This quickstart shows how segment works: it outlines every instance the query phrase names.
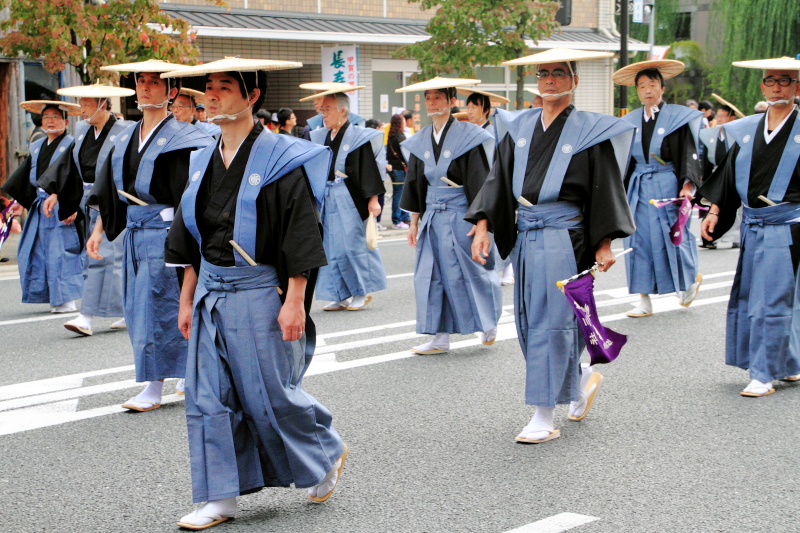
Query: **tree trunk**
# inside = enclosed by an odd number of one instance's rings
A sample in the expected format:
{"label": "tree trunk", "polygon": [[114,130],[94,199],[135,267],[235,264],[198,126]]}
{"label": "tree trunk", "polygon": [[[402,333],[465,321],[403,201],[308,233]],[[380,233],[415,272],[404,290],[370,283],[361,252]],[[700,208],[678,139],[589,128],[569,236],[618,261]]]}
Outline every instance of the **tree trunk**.
{"label": "tree trunk", "polygon": [[525,65],[518,65],[516,68],[517,81],[516,86],[516,101],[515,105],[517,110],[522,109],[524,105],[524,92],[525,70]]}

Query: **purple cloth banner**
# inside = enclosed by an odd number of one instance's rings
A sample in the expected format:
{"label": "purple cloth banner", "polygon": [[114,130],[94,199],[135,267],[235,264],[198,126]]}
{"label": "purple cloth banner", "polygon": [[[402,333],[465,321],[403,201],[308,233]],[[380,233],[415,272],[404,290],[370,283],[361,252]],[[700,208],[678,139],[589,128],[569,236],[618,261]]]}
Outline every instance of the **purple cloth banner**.
{"label": "purple cloth banner", "polygon": [[564,293],[571,304],[586,343],[592,365],[609,363],[617,358],[621,349],[627,341],[627,337],[603,326],[600,322],[597,312],[594,294],[594,276],[588,273],[564,285]]}
{"label": "purple cloth banner", "polygon": [[686,223],[690,216],[692,211],[692,205],[690,200],[684,198],[680,206],[677,220],[670,229],[670,234],[671,242],[676,246],[681,244]]}
{"label": "purple cloth banner", "polygon": [[[10,234],[14,217],[9,214],[10,210],[16,205],[16,201],[11,201],[4,207],[0,213],[0,249]],[[2,198],[0,201],[4,201]]]}

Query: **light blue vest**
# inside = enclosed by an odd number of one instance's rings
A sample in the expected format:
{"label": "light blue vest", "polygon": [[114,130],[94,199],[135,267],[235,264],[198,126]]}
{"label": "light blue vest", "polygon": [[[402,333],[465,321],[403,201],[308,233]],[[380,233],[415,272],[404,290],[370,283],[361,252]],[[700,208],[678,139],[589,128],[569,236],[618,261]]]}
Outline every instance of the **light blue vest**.
{"label": "light blue vest", "polygon": [[[113,145],[114,138],[128,127],[136,123],[128,121],[117,120],[112,126],[104,142],[99,151],[96,163],[96,171],[99,171],[109,154]],[[77,123],[75,144],[72,153],[73,160],[81,178],[83,181],[83,176],[80,161],[80,151],[83,143],[87,135],[91,134],[94,127],[85,121]]]}
{"label": "light blue vest", "polygon": [[[35,141],[30,145],[31,161],[31,169],[29,179],[31,184],[38,189],[37,180],[38,158],[39,153],[47,139],[48,138],[44,137]],[[51,157],[49,164],[50,166],[57,161],[66,151],[69,146],[74,140],[73,136],[66,134]]]}
{"label": "light blue vest", "polygon": [[[684,106],[665,104],[656,115],[655,129],[652,135],[649,147],[650,152],[660,158],[662,145],[664,138],[677,130],[684,125],[688,123],[695,143],[695,150],[698,150],[699,135],[702,125],[703,113]],[[632,154],[638,165],[648,164],[643,150],[641,126],[644,112],[643,108],[638,108],[621,118],[637,128],[635,136]]]}
{"label": "light blue vest", "polygon": [[[334,170],[344,174],[346,158],[352,152],[368,142],[370,142],[374,156],[377,158],[382,148],[383,131],[356,126],[352,124],[345,131],[342,138],[338,152],[334,156]],[[311,141],[319,145],[324,145],[325,140],[330,130],[323,127],[310,132]]]}

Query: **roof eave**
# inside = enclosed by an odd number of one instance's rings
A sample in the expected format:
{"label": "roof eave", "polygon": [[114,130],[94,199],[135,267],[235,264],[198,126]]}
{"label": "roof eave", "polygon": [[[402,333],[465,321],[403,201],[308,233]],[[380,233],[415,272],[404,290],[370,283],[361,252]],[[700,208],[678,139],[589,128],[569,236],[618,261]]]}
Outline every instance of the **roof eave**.
{"label": "roof eave", "polygon": [[[331,42],[370,43],[395,44],[411,44],[429,39],[429,36],[386,34],[374,34],[335,32],[313,32],[286,30],[211,27],[205,26],[191,26],[198,37],[220,37],[250,39],[262,39],[300,41]],[[173,33],[171,27],[163,30],[163,33]],[[160,25],[151,25],[156,29],[160,29]]]}

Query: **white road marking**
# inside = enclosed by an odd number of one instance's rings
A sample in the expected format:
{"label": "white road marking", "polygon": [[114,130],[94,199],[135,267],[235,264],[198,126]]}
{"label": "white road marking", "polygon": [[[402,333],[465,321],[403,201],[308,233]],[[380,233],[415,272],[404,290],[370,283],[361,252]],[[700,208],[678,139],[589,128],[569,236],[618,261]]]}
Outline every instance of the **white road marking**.
{"label": "white road marking", "polygon": [[413,277],[414,273],[412,271],[411,273],[407,273],[391,275],[387,275],[387,279],[393,279],[405,277]]}
{"label": "white road marking", "polygon": [[560,533],[600,519],[601,518],[573,513],[560,513],[560,514],[549,517],[506,532],[507,533]]}
{"label": "white road marking", "polygon": [[58,319],[64,319],[78,316],[78,312],[73,313],[53,313],[43,316],[24,319],[19,319],[4,321],[0,321],[0,326],[11,325],[17,324],[34,322],[51,320]]}
{"label": "white road marking", "polygon": [[0,275],[0,281],[19,280],[20,276],[17,274],[15,275],[11,274],[9,275]]}
{"label": "white road marking", "polygon": [[[98,385],[83,386],[84,379],[93,377],[134,371],[133,365],[128,365],[0,387],[0,435],[3,435],[127,411],[118,405],[77,411],[80,398],[139,386],[132,378]],[[413,320],[336,332],[320,335],[321,343],[307,372],[306,377],[421,356],[407,350],[346,361],[337,361],[336,353],[360,348],[422,337],[414,332],[408,332],[331,344],[324,339],[359,335],[415,325]],[[497,341],[517,339],[516,330],[513,320],[513,305],[507,305],[499,322]],[[682,309],[677,300],[671,294],[653,298],[654,313],[663,313]],[[475,337],[451,343],[450,352],[481,345],[478,333]],[[692,307],[728,302],[729,295],[695,299]],[[599,302],[598,308],[625,303],[629,298],[627,293],[625,297]],[[629,319],[623,312],[601,317],[603,323]],[[726,281],[704,286],[706,290],[730,286],[731,282]],[[182,396],[171,395],[164,397],[163,403],[181,402]],[[723,277],[732,273],[719,273],[705,278]]]}

